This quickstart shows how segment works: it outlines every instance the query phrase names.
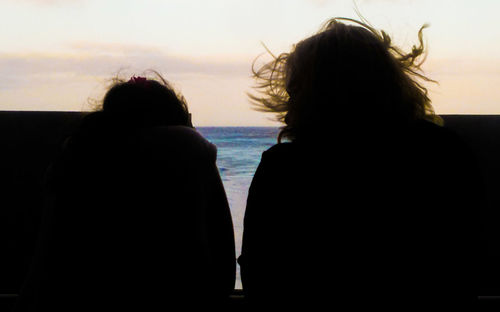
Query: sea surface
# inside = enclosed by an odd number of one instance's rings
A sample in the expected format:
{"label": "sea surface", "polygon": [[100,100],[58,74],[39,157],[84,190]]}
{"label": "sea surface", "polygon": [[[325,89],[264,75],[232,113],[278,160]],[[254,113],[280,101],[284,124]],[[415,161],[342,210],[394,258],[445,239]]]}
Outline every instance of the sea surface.
{"label": "sea surface", "polygon": [[[197,129],[203,136],[217,147],[217,164],[226,192],[232,215],[235,234],[236,250],[236,255],[239,256],[241,249],[241,244],[243,229],[243,219],[249,187],[253,176],[261,158],[262,152],[266,150],[276,143],[279,128],[273,127],[198,127]],[[238,266],[236,288],[241,288],[241,283]]]}

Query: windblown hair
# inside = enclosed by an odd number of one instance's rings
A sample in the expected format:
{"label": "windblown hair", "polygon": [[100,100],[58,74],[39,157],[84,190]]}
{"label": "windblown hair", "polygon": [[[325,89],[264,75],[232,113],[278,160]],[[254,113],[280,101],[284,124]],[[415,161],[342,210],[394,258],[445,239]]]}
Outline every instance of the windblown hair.
{"label": "windblown hair", "polygon": [[140,129],[161,126],[192,126],[186,102],[183,96],[175,91],[171,86],[159,73],[152,71],[155,75],[155,79],[134,76],[128,80],[116,77],[112,79],[111,85],[104,97],[102,103],[96,104],[93,112],[85,116],[80,125],[72,135],[72,142],[79,142],[77,145],[84,149],[96,149],[107,148],[112,142],[119,143],[121,139],[126,139],[129,133],[133,133]]}
{"label": "windblown hair", "polygon": [[186,102],[183,96],[175,91],[171,85],[158,73],[154,71],[152,72],[156,75],[156,79],[145,78],[141,77],[133,77],[129,80],[114,78],[112,86],[108,91],[105,96],[100,110],[106,115],[116,118],[121,118],[140,127],[148,126],[171,125],[181,125],[188,126],[190,123],[188,110]]}
{"label": "windblown hair", "polygon": [[[268,50],[274,59],[256,70],[254,61],[252,68],[253,75],[257,82],[255,88],[258,93],[248,95],[256,110],[277,113],[277,119],[285,124],[280,133],[278,141],[284,138],[294,140],[300,137],[306,137],[323,130],[331,129],[337,123],[348,122],[366,125],[380,124],[401,126],[408,125],[415,121],[425,119],[441,125],[442,119],[434,113],[427,90],[419,81],[435,81],[426,77],[422,72],[421,67],[426,57],[423,38],[423,30],[429,25],[423,25],[418,32],[419,44],[413,46],[411,52],[407,53],[392,44],[390,36],[386,32],[377,30],[364,21],[338,17],[327,21],[317,34],[303,40],[294,46],[291,52],[274,55]],[[350,22],[356,25],[343,23]]]}

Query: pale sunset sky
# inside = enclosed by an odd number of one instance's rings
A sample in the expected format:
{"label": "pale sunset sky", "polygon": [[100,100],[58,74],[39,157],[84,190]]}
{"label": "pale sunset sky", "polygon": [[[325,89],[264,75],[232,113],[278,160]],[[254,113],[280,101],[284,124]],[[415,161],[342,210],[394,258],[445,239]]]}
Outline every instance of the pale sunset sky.
{"label": "pale sunset sky", "polygon": [[[253,85],[250,68],[254,58],[265,51],[261,41],[274,53],[289,51],[293,44],[315,32],[330,17],[344,17],[357,18],[353,0],[62,0],[0,0],[0,110],[90,110],[89,99],[101,99],[109,80],[119,72],[126,78],[133,74],[140,75],[147,69],[156,69],[186,97],[195,126],[273,126],[272,115],[253,111],[245,94]],[[500,4],[497,0],[356,0],[357,7],[372,25],[389,33],[397,44],[408,49],[417,42],[417,30],[425,23],[431,24],[424,34],[428,44],[429,54],[423,69],[429,77],[439,81],[439,85],[428,85],[436,112],[452,114],[500,114],[500,28],[497,21]]]}

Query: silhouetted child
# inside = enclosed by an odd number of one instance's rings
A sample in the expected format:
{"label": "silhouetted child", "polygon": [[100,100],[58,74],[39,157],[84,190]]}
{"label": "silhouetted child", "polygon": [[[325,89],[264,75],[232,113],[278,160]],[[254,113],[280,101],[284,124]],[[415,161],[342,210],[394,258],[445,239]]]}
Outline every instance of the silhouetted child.
{"label": "silhouetted child", "polygon": [[[245,294],[254,306],[294,307],[309,306],[341,307],[342,311],[360,310],[405,311],[435,309],[441,311],[452,311],[472,305],[476,298],[474,267],[480,196],[479,177],[470,151],[456,134],[441,126],[442,119],[435,115],[423,81],[432,81],[421,73],[420,66],[425,55],[421,28],[418,34],[419,44],[408,53],[393,45],[389,36],[360,21],[344,18],[333,18],[318,33],[296,44],[291,52],[281,54],[254,72],[259,93],[250,96],[259,110],[276,113],[284,124],[276,145],[264,152],[250,188],[245,216],[242,252],[239,260]],[[284,137],[290,142],[281,142]]]}
{"label": "silhouetted child", "polygon": [[166,81],[158,75],[158,81],[136,76],[127,81],[118,80],[105,96],[100,110],[87,115],[75,133],[67,139],[59,157],[49,170],[47,181],[47,204],[38,249],[33,268],[25,284],[17,307],[17,311],[117,311],[127,309],[142,311],[185,309],[195,306],[205,307],[223,302],[233,290],[235,279],[235,252],[232,222],[227,200],[216,165],[216,148],[191,127],[189,114],[183,97],[175,93]]}

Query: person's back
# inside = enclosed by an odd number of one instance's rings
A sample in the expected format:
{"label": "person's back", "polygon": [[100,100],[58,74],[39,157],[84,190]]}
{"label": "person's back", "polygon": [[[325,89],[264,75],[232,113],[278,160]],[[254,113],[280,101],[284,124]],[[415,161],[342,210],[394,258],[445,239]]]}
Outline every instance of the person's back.
{"label": "person's back", "polygon": [[385,138],[376,141],[368,134],[353,144],[338,144],[334,138],[314,145],[297,142],[278,144],[265,152],[250,189],[245,219],[245,230],[242,253],[239,261],[242,267],[242,277],[249,299],[255,298],[258,304],[310,305],[323,304],[373,307],[382,305],[387,308],[405,309],[436,304],[446,297],[444,308],[450,308],[465,295],[474,294],[473,270],[469,262],[474,260],[475,215],[471,211],[478,189],[469,189],[479,183],[469,151],[453,133],[425,121],[408,132],[389,139]]}
{"label": "person's back", "polygon": [[21,295],[19,310],[30,311],[79,311],[99,309],[147,309],[172,308],[179,305],[187,308],[195,304],[202,306],[224,302],[233,290],[235,276],[234,236],[228,205],[216,165],[216,148],[192,128],[182,125],[157,125],[132,127],[104,111],[92,113],[86,117],[78,131],[66,141],[60,155],[48,172],[47,185],[47,205],[38,252],[33,270]]}
{"label": "person's back", "polygon": [[339,307],[346,305],[355,310],[361,307],[391,311],[417,310],[434,306],[445,310],[472,304],[475,299],[474,262],[481,182],[470,151],[454,133],[436,124],[440,121],[433,113],[424,88],[416,83],[408,72],[419,70],[413,63],[423,51],[423,45],[406,55],[399,50],[397,58],[389,52],[390,40],[361,23],[362,27],[346,26],[334,18],[321,32],[297,44],[291,53],[281,55],[254,73],[261,82],[263,96],[250,96],[262,110],[278,113],[285,124],[279,138],[286,137],[291,142],[278,144],[264,153],[250,188],[245,217],[242,253],[239,259],[244,290],[253,305],[318,306],[325,305]]}

